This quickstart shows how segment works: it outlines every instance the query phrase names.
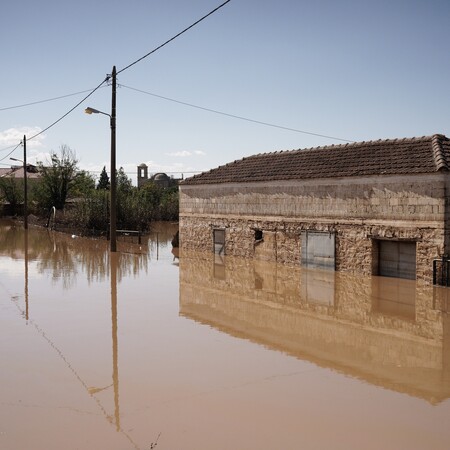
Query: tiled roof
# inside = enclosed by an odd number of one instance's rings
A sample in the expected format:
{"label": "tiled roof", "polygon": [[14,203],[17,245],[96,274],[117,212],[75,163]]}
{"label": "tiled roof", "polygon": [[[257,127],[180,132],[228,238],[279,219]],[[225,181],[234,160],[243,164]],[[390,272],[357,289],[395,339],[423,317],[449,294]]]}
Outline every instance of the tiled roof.
{"label": "tiled roof", "polygon": [[340,145],[334,145],[314,148],[259,154],[241,159],[186,179],[180,184],[187,185],[225,183],[232,182],[248,182],[303,179],[384,175],[430,173],[441,171],[448,171],[450,167],[450,139],[441,134],[437,134],[432,136],[363,142]]}
{"label": "tiled roof", "polygon": [[0,178],[6,177],[10,177],[15,171],[17,169],[13,168],[0,168]]}
{"label": "tiled roof", "polygon": [[[9,168],[0,168],[0,178],[7,178],[24,179],[24,173],[23,166],[13,166]],[[37,167],[33,165],[28,165],[27,176],[28,179],[36,179],[41,177]]]}

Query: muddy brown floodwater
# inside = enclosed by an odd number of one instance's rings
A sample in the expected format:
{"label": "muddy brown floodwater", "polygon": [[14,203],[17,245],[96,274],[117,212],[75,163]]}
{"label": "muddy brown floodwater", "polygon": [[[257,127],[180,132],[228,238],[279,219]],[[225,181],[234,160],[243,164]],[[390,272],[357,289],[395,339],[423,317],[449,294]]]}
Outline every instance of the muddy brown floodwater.
{"label": "muddy brown floodwater", "polygon": [[186,450],[433,449],[450,449],[450,294],[448,289],[419,286],[412,281],[324,272],[202,253],[173,254],[170,241],[177,228],[169,224],[160,224],[140,245],[127,238],[120,238],[117,254],[110,255],[107,243],[32,228],[27,232],[9,221],[0,222],[0,450],[149,450]]}

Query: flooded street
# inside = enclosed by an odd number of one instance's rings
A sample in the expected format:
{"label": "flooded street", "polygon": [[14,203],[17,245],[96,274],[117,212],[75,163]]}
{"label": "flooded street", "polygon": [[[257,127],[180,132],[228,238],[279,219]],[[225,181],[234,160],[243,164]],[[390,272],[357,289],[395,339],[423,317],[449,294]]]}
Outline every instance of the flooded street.
{"label": "flooded street", "polygon": [[177,227],[160,223],[140,245],[130,238],[120,238],[117,254],[109,255],[108,243],[32,228],[27,233],[18,225],[0,220],[0,450],[149,450],[153,442],[158,450],[303,449],[448,449],[450,440],[450,298],[449,289],[418,286],[412,281],[378,277],[367,278],[340,273],[315,271],[263,262],[199,253],[173,254],[170,242]]}

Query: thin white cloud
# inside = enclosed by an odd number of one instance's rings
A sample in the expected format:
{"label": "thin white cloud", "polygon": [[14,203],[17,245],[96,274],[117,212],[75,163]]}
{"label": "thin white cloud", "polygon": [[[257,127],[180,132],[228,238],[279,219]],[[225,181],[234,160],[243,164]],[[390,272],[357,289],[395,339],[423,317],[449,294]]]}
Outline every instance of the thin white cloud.
{"label": "thin white cloud", "polygon": [[178,151],[180,152],[167,153],[168,156],[179,157],[185,157],[192,156],[192,153],[188,151]]}
{"label": "thin white cloud", "polygon": [[195,155],[203,156],[207,154],[206,153],[202,151],[198,150],[191,152],[192,151],[183,150],[185,151],[181,151],[169,153],[165,154],[172,157],[187,157]]}
{"label": "thin white cloud", "polygon": [[[41,162],[45,165],[49,165],[51,160],[51,156],[50,153],[46,152],[32,152],[32,154],[28,156],[27,160],[31,163]],[[28,148],[28,143],[27,146]]]}
{"label": "thin white cloud", "polygon": [[[31,137],[42,131],[40,127],[32,127],[22,126],[24,127],[10,128],[6,130],[0,131],[0,147],[6,147],[19,144],[23,140],[23,136]],[[46,135],[42,134],[29,141],[27,139],[27,149],[39,148],[43,146],[43,141]]]}

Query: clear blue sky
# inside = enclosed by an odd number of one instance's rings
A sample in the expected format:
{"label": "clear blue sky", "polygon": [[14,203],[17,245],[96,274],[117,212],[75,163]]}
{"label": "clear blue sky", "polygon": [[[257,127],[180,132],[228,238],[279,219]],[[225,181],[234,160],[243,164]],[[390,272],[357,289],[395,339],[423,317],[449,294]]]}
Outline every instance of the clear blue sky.
{"label": "clear blue sky", "polygon": [[[418,136],[442,133],[450,136],[450,0],[232,0],[229,4],[169,45],[120,74],[117,98],[117,164],[132,173],[142,161],[150,166],[150,171],[184,172],[205,170],[256,153],[336,144],[340,141],[260,125],[189,107],[131,90],[127,86],[192,104],[278,125],[355,141]],[[0,35],[2,64],[0,75],[0,109],[86,90],[97,86],[114,65],[120,70],[168,39],[220,4],[224,0],[76,0],[16,0],[2,3]],[[110,134],[108,117],[83,113],[87,105],[110,113],[111,87],[101,89],[62,121],[28,144],[31,163],[64,144],[75,150],[82,168],[97,171],[109,163]],[[4,148],[18,143],[24,134],[30,136],[45,128],[64,114],[87,94],[20,108],[0,110],[0,160],[8,153]],[[22,149],[18,148],[12,156],[20,158]]]}

